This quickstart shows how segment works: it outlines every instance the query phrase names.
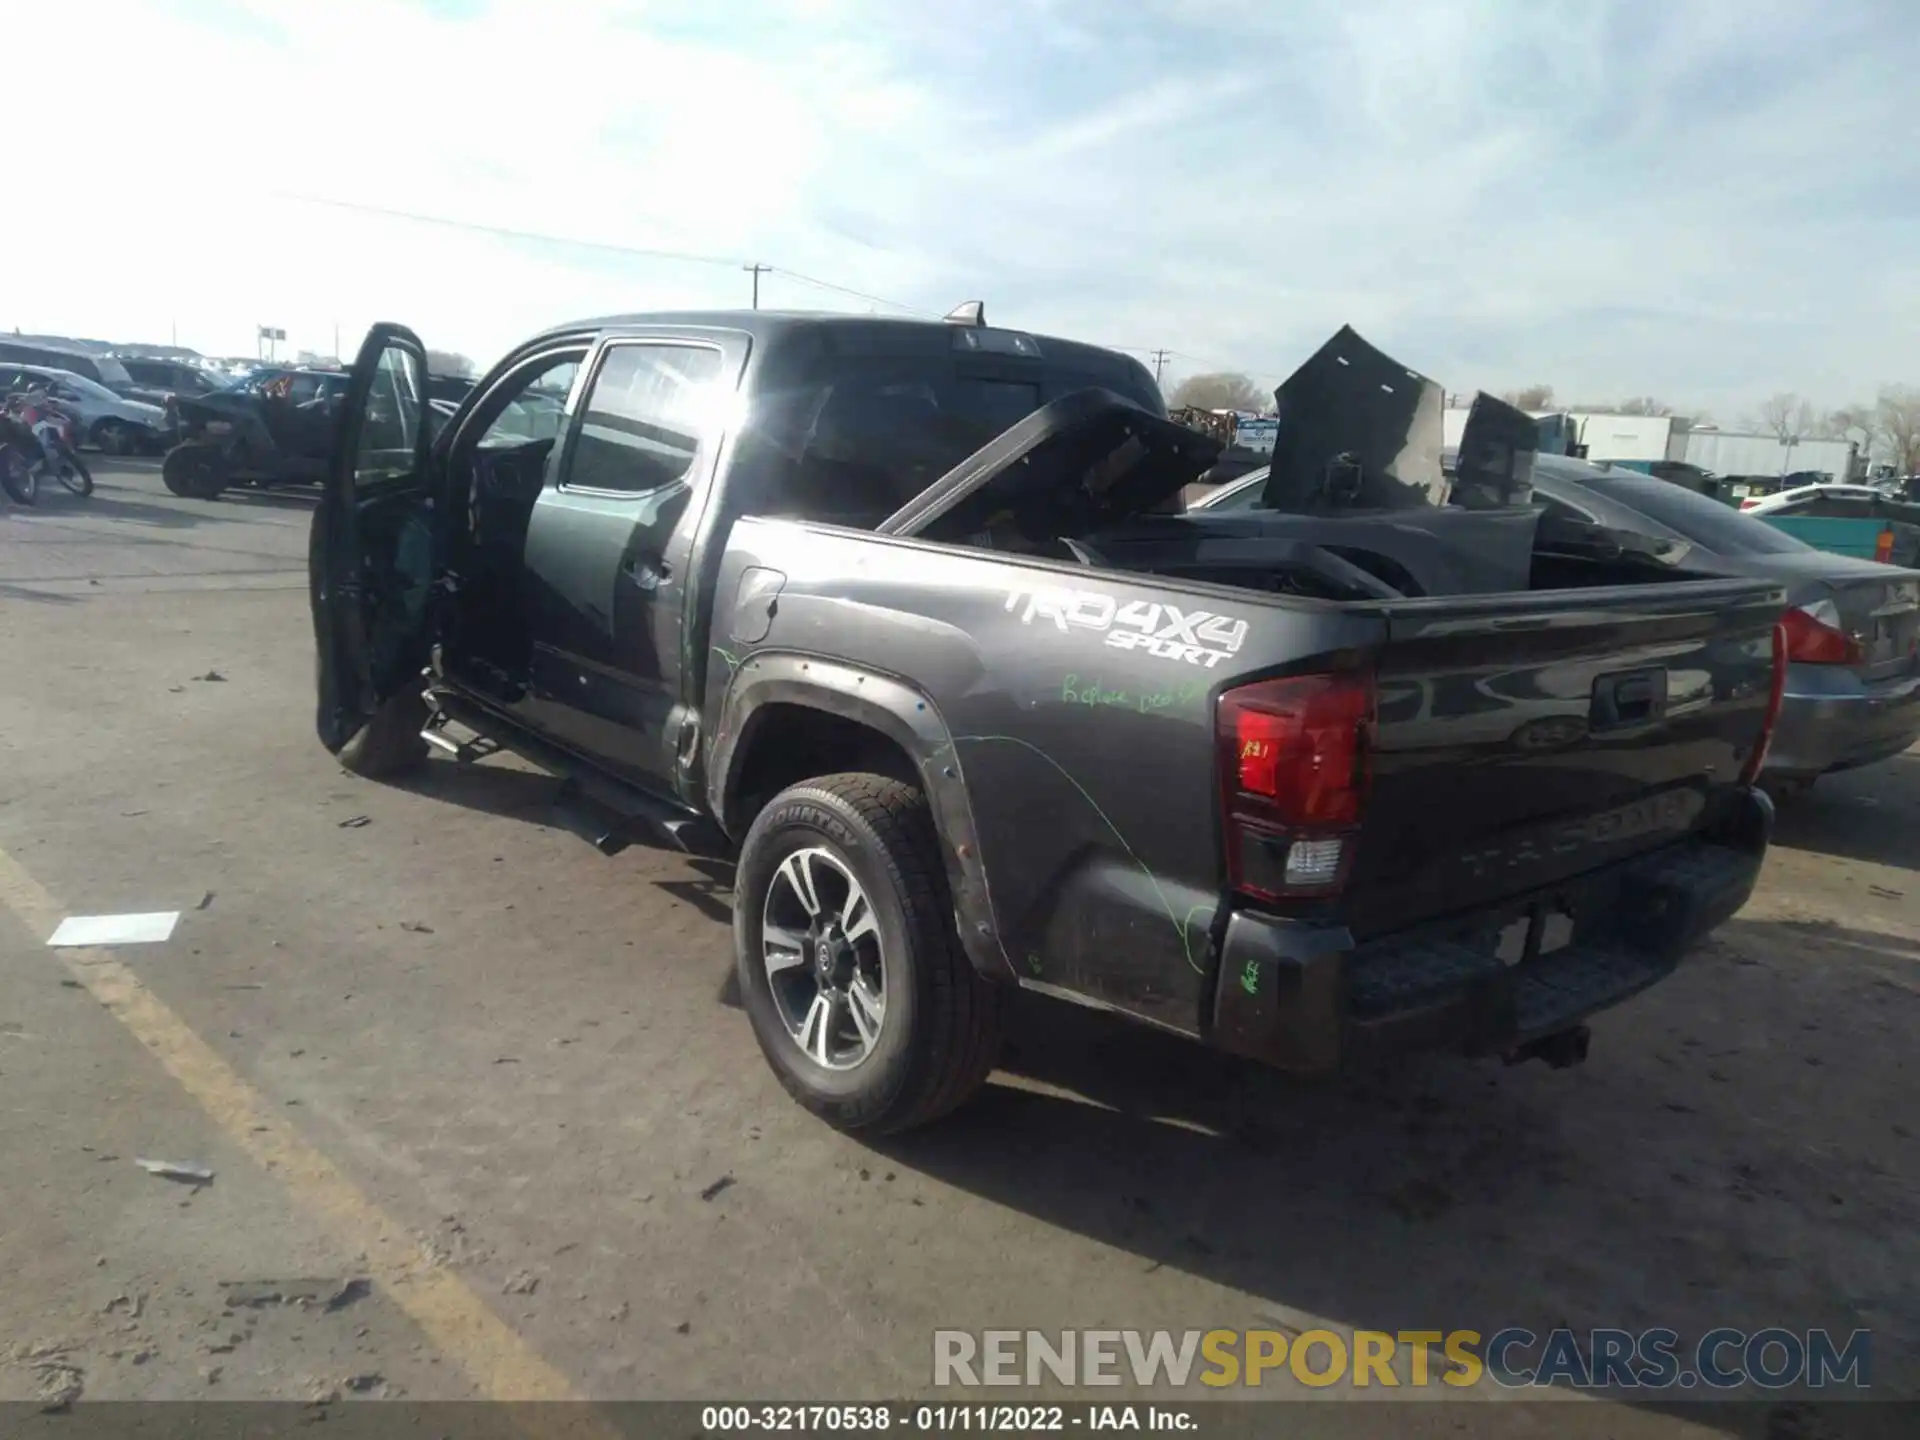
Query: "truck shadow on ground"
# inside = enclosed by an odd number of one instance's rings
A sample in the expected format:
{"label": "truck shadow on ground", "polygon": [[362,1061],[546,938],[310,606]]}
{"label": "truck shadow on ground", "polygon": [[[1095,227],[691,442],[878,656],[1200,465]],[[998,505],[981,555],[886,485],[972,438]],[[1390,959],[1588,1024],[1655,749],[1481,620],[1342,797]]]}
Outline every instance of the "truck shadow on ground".
{"label": "truck shadow on ground", "polygon": [[1909,753],[1876,765],[1824,778],[1810,790],[1778,806],[1773,844],[1848,859],[1920,871],[1920,756]]}
{"label": "truck shadow on ground", "polygon": [[[578,815],[569,809],[570,787],[565,780],[536,769],[511,766],[497,760],[465,766],[436,758],[424,769],[398,783],[418,795],[477,812],[504,817],[574,834],[590,841]],[[687,904],[718,925],[731,925],[731,889],[733,868],[730,863],[693,857],[649,838],[637,829],[630,848],[672,854],[690,873],[668,878],[646,877],[655,887]]]}
{"label": "truck shadow on ground", "polygon": [[1002,1071],[979,1100],[947,1122],[884,1145],[897,1162],[1105,1246],[1145,1273],[1169,1267],[1227,1286],[1212,1322],[1223,1326],[1339,1324],[1364,1328],[1671,1327],[1693,1340],[1714,1326],[1873,1328],[1877,1394],[1920,1392],[1920,1237],[1906,1043],[1915,1017],[1912,945],[1870,933],[1737,921],[1670,981],[1596,1024],[1594,1059],[1571,1072],[1429,1056],[1370,1074],[1307,1084],[1079,1009],[1023,995],[1015,1009]]}
{"label": "truck shadow on ground", "polygon": [[289,499],[285,504],[261,494],[242,504],[229,503],[240,498],[238,494],[215,501],[185,501],[178,505],[163,505],[122,496],[145,493],[127,488],[111,494],[104,486],[85,499],[68,495],[61,511],[69,517],[85,515],[152,529],[183,530],[212,525],[244,523],[249,511],[261,509],[311,511],[315,504],[311,498]]}

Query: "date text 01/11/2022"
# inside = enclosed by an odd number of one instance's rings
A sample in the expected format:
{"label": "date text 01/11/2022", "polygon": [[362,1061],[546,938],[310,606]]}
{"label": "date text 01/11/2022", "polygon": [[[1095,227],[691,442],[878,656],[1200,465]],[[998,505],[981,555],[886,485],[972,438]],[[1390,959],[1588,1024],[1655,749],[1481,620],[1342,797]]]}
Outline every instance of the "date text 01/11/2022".
{"label": "date text 01/11/2022", "polygon": [[906,1433],[941,1436],[978,1433],[1020,1434],[1073,1431],[1146,1431],[1187,1434],[1198,1429],[1198,1419],[1186,1407],[1128,1403],[1067,1405],[951,1404],[883,1404],[813,1405],[706,1406],[701,1413],[701,1431],[710,1434],[765,1432]]}

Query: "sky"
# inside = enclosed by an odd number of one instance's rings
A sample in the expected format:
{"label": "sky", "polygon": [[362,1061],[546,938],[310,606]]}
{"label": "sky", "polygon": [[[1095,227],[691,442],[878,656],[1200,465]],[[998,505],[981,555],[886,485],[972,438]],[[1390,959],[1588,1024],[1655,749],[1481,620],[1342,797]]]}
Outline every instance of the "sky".
{"label": "sky", "polygon": [[251,355],[260,323],[288,331],[283,351],[353,349],[368,323],[393,318],[484,364],[536,329],[589,314],[748,303],[756,261],[763,306],[934,314],[980,298],[992,323],[1170,355],[1167,375],[1240,368],[1270,388],[1342,323],[1454,391],[1552,383],[1562,404],[1648,394],[1728,421],[1782,390],[1835,406],[1920,377],[1920,29],[1906,0],[1586,0],[1336,0],[983,0],[917,7],[886,0],[326,0],[64,0],[60,52],[8,68],[8,111],[37,120],[11,137],[14,200],[0,238],[0,326]]}

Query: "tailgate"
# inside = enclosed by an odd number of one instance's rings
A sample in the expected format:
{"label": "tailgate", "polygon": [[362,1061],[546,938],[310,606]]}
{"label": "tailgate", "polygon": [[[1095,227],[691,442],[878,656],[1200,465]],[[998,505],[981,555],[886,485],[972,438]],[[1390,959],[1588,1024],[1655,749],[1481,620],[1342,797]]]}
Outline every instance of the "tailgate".
{"label": "tailgate", "polygon": [[1371,791],[1343,907],[1360,937],[1525,894],[1665,843],[1701,826],[1730,794],[1763,726],[1772,677],[1772,633],[1786,597],[1778,587],[1744,580],[1419,602],[1389,608],[1389,639],[1378,661],[1378,722]]}

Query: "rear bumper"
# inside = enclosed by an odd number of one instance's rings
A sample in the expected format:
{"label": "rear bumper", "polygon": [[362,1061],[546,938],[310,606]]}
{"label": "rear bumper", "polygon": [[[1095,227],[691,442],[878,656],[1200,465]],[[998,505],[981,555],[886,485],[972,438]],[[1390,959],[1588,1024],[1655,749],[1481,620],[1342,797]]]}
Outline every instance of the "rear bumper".
{"label": "rear bumper", "polygon": [[[1499,1053],[1567,1029],[1671,974],[1689,948],[1744,906],[1757,879],[1772,827],[1773,805],[1761,792],[1746,791],[1714,831],[1579,878],[1544,895],[1521,897],[1509,906],[1355,946],[1344,927],[1284,919],[1246,910],[1232,914],[1224,937],[1210,1038],[1216,1046],[1297,1073],[1326,1072],[1395,1052],[1440,1048],[1474,1054]],[[1562,948],[1510,966],[1497,955],[1498,931],[1533,905],[1565,904],[1574,913],[1572,941]]]}
{"label": "rear bumper", "polygon": [[1787,778],[1812,778],[1828,771],[1856,767],[1896,755],[1920,739],[1920,673],[1885,682],[1864,684],[1846,667],[1795,665],[1790,668],[1779,719],[1768,753],[1766,775]]}

